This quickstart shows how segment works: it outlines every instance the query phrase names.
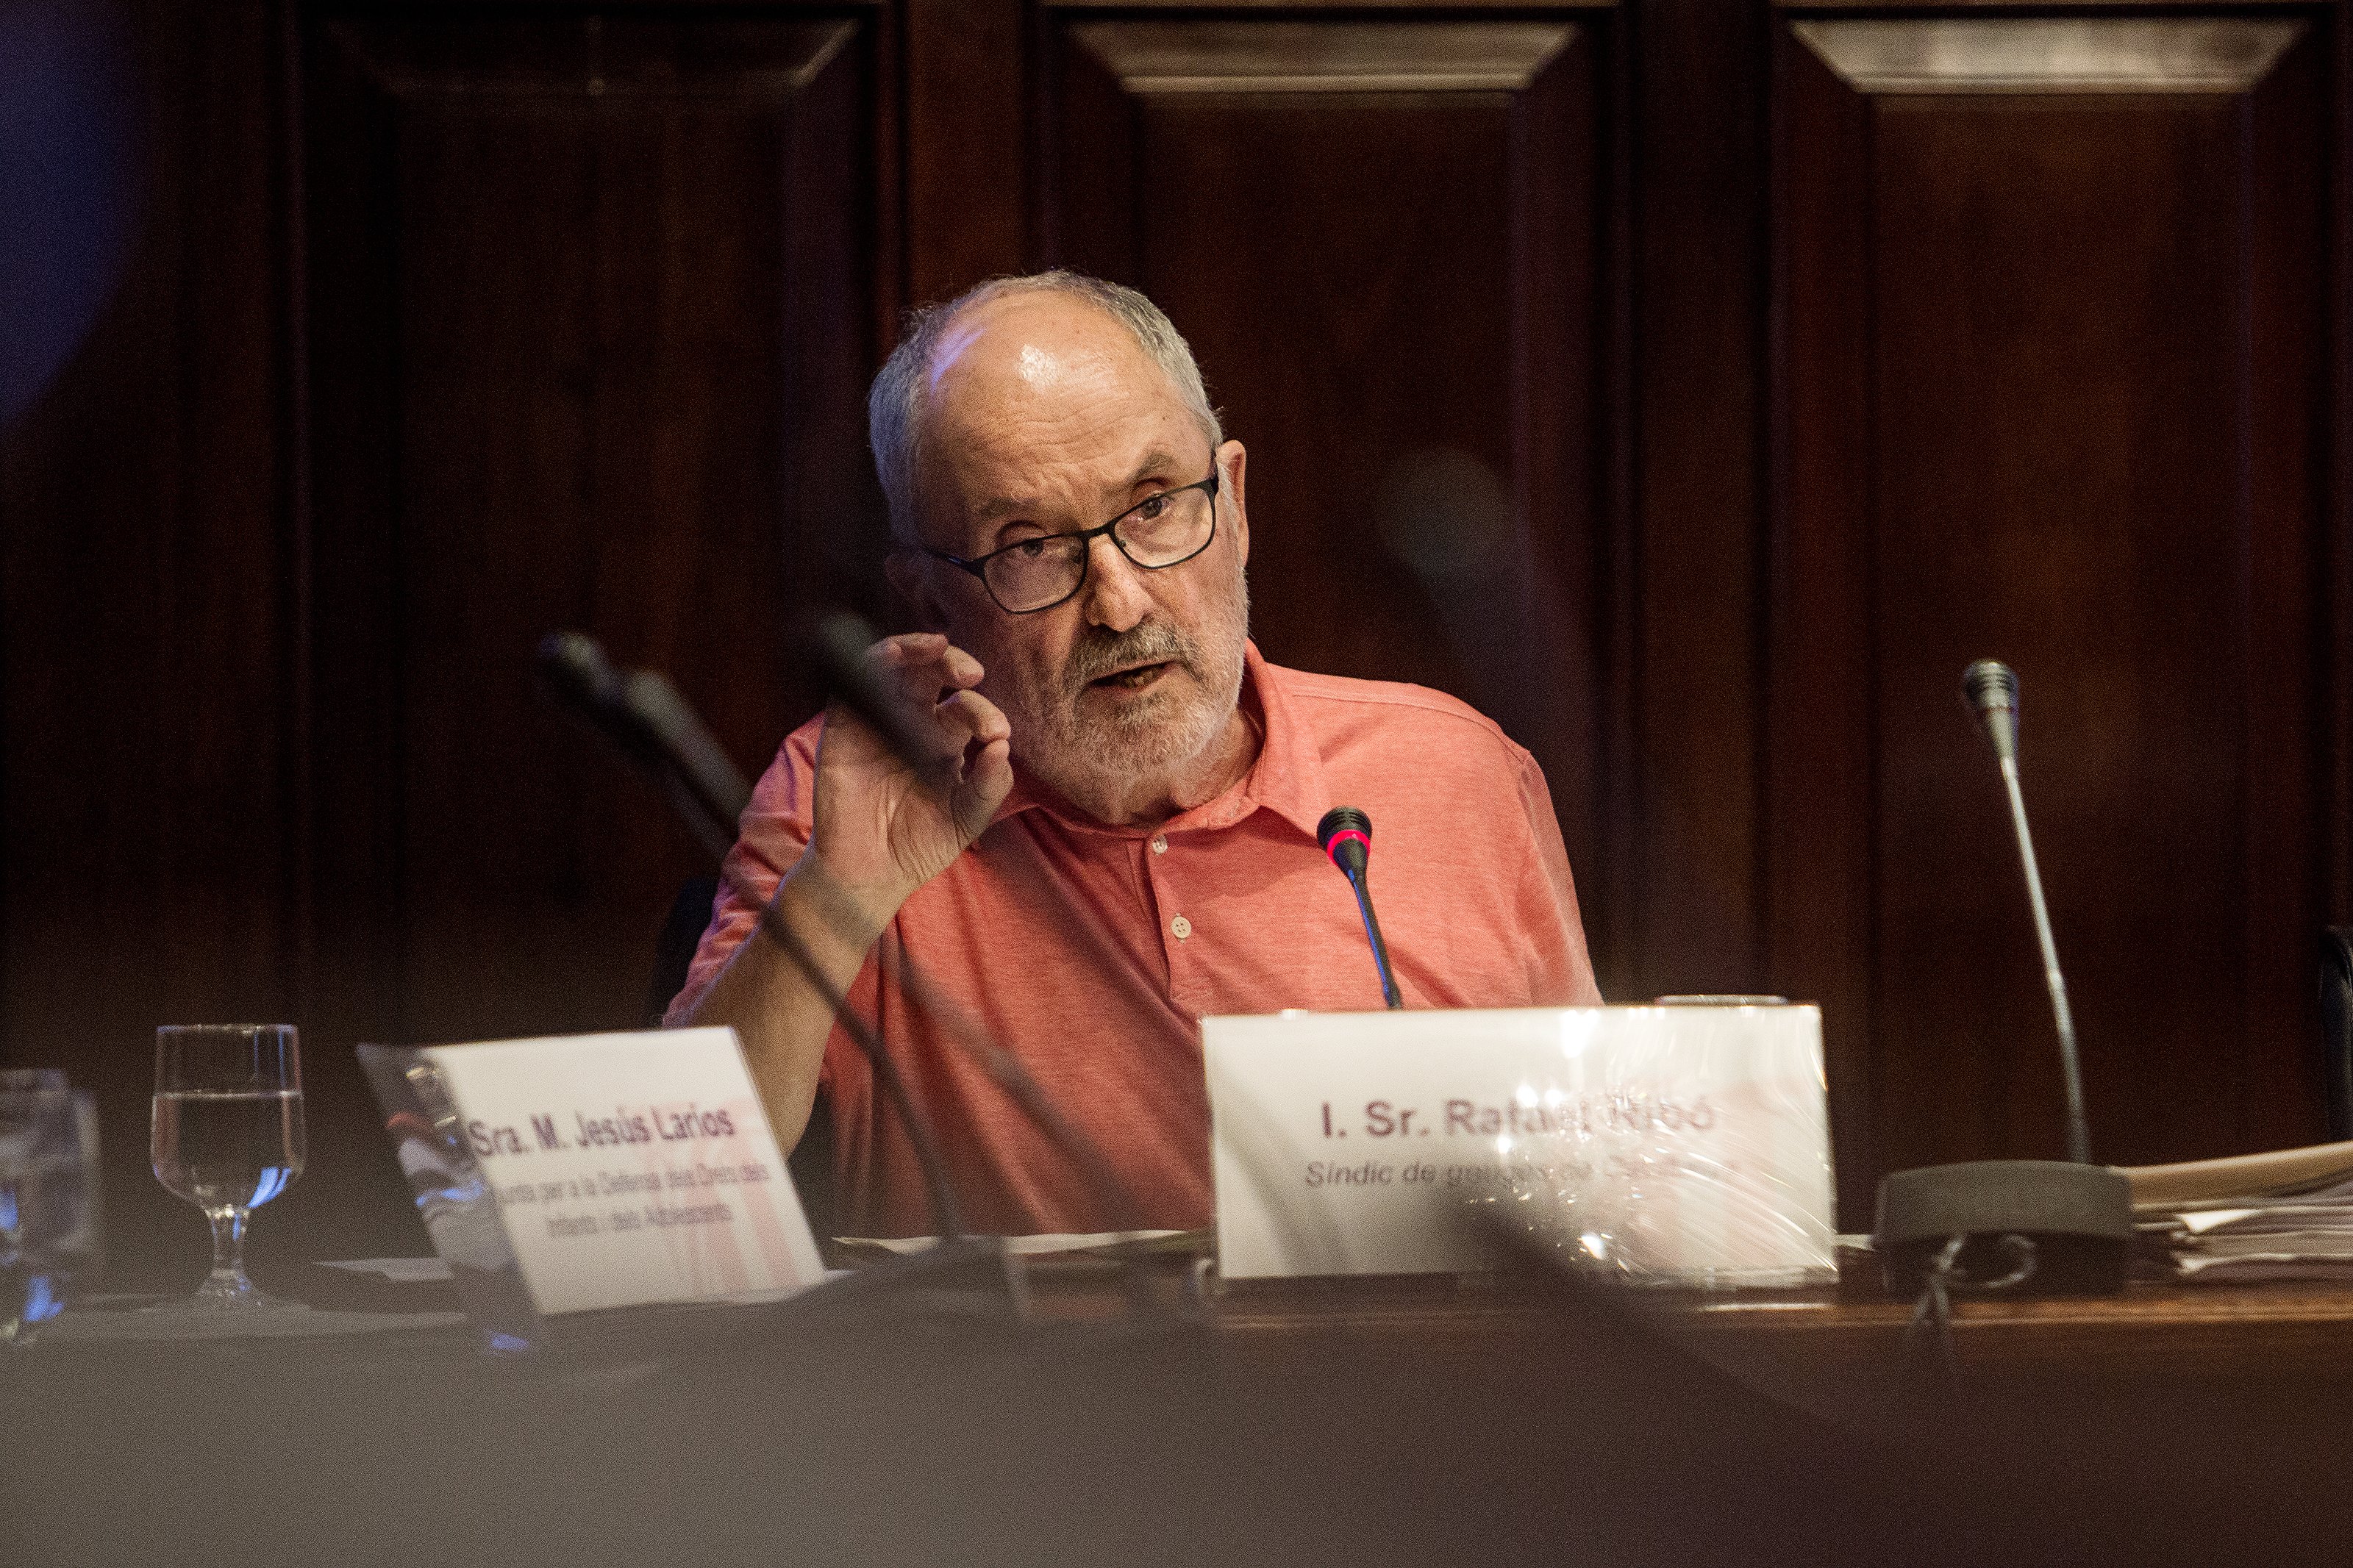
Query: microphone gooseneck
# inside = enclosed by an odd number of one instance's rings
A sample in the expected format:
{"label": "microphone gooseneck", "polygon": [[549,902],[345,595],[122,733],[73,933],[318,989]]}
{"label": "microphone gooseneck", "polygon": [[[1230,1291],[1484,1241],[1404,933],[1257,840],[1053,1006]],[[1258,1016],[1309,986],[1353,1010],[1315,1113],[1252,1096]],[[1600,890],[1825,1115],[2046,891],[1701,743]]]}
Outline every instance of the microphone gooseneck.
{"label": "microphone gooseneck", "polygon": [[1366,879],[1371,825],[1366,814],[1355,807],[1340,806],[1328,811],[1320,821],[1316,831],[1320,847],[1348,880],[1357,902],[1377,972],[1385,1005],[1388,1009],[1402,1009],[1402,1000],[1392,973],[1388,954],[1369,896]]}
{"label": "microphone gooseneck", "polygon": [[646,735],[659,742],[677,774],[678,785],[691,792],[703,810],[725,826],[736,824],[750,801],[750,785],[670,681],[658,670],[639,669],[620,678],[617,695],[620,710],[634,718]]}
{"label": "microphone gooseneck", "polygon": [[[949,1038],[976,1060],[1033,1121],[1082,1170],[1124,1229],[1145,1228],[1145,1207],[1100,1145],[1070,1121],[1020,1060],[1000,1047],[975,1016],[939,989],[902,949],[898,958],[898,977],[916,1008],[941,1023]],[[879,637],[875,629],[853,612],[837,611],[818,616],[803,625],[802,641],[830,694],[875,731],[903,763],[921,773],[942,764],[922,732],[910,700],[893,688],[869,664],[865,654]],[[1093,937],[1089,917],[1073,910],[1071,930]]]}
{"label": "microphone gooseneck", "polygon": [[2076,1039],[2022,797],[2017,752],[2020,683],[2008,666],[1987,659],[1964,671],[1960,693],[1992,739],[2004,784],[2056,1024],[2066,1103],[2067,1161],[1981,1160],[1891,1172],[1880,1181],[1873,1235],[1888,1291],[1916,1298],[1905,1355],[1915,1364],[1933,1350],[1936,1366],[1952,1367],[1949,1294],[1958,1288],[2024,1295],[2114,1294],[2125,1288],[2137,1234],[2129,1184],[2119,1172],[2092,1163]]}
{"label": "microphone gooseneck", "polygon": [[2080,1163],[2092,1163],[2075,1031],[2022,797],[2018,763],[2019,682],[2015,672],[2000,661],[1981,660],[1970,665],[1962,677],[1963,696],[1982,720],[1994,745],[2004,782],[2058,1035],[2066,1101],[2066,1131],[2069,1160]]}
{"label": "microphone gooseneck", "polygon": [[839,1024],[872,1066],[881,1094],[905,1129],[943,1237],[961,1237],[966,1230],[931,1126],[917,1111],[895,1063],[872,1030],[828,979],[814,955],[770,900],[762,900],[728,859],[742,804],[727,813],[714,795],[708,759],[681,752],[681,740],[694,736],[717,748],[666,679],[655,687],[620,678],[596,640],[582,633],[553,633],[539,646],[538,665],[552,691],[661,785],[691,831],[720,864],[722,879],[759,913],[759,925],[820,995]]}

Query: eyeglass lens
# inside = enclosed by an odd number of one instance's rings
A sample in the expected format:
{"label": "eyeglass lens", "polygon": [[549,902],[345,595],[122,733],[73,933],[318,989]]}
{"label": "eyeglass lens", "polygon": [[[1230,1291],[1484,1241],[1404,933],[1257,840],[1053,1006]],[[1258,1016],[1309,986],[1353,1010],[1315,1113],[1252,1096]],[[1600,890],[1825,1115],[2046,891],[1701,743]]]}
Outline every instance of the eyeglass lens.
{"label": "eyeglass lens", "polygon": [[[1214,500],[1201,489],[1187,489],[1153,497],[1116,521],[1111,535],[1128,558],[1145,569],[1174,565],[1205,548],[1214,525]],[[992,557],[986,567],[987,584],[1001,606],[1015,613],[1050,605],[1075,592],[1084,574],[1089,542],[1076,535],[1059,535],[1019,543]]]}

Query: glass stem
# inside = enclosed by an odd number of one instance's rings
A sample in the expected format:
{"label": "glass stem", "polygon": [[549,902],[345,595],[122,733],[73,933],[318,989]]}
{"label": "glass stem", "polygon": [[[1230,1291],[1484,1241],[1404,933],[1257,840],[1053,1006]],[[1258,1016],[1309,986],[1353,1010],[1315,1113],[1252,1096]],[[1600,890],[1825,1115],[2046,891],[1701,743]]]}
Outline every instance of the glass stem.
{"label": "glass stem", "polygon": [[228,1291],[241,1293],[249,1289],[241,1255],[249,1210],[233,1205],[206,1211],[211,1226],[214,1247],[214,1264],[206,1286],[208,1291]]}

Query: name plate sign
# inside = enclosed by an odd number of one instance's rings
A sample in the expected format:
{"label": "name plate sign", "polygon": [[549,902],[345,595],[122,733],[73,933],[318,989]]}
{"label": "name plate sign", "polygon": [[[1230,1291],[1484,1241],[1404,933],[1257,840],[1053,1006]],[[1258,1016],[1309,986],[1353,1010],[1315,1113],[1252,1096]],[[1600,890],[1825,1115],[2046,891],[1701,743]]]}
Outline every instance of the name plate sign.
{"label": "name plate sign", "polygon": [[[512,1263],[540,1316],[608,1308],[797,1291],[824,1279],[814,1239],[732,1028],[704,1028],[443,1046],[401,1054],[428,1069],[443,1103],[439,1141],[477,1167]],[[428,1204],[427,1224],[446,1256],[460,1225],[435,1226]],[[480,1264],[479,1235],[468,1258],[450,1258],[453,1267]],[[404,1148],[403,1163],[417,1180],[417,1159]]]}
{"label": "name plate sign", "polygon": [[1493,1265],[1504,1229],[1640,1282],[1780,1286],[1820,1280],[1834,1273],[1834,1211],[1819,1010],[1809,1005],[1677,1005],[1205,1017],[1220,1273],[1228,1279],[1461,1271]]}

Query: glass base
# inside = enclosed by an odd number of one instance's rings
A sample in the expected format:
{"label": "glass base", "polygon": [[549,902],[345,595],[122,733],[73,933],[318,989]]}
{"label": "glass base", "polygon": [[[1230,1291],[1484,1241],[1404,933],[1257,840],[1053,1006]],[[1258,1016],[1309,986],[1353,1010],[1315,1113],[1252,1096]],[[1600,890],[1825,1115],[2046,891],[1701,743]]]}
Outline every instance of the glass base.
{"label": "glass base", "polygon": [[192,1295],[155,1304],[141,1310],[153,1313],[186,1313],[229,1314],[307,1311],[311,1310],[301,1302],[269,1295],[254,1287],[248,1279],[215,1277],[208,1278]]}

